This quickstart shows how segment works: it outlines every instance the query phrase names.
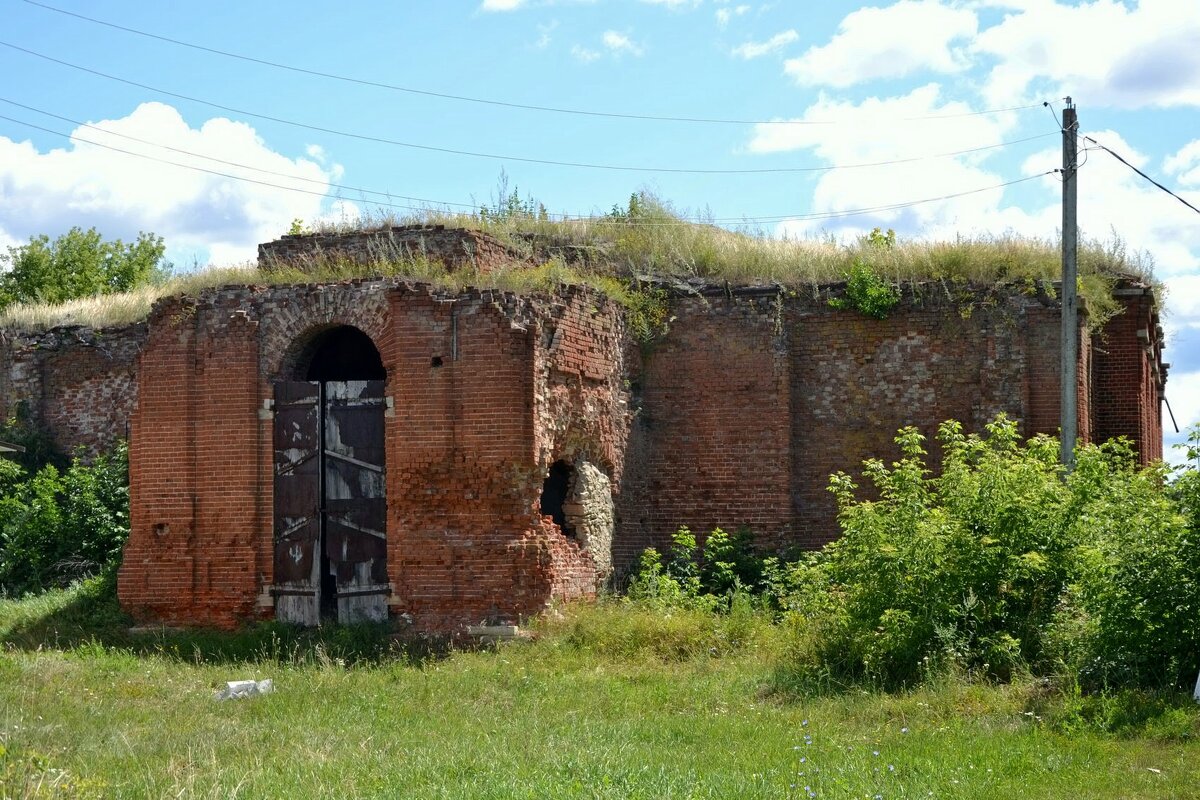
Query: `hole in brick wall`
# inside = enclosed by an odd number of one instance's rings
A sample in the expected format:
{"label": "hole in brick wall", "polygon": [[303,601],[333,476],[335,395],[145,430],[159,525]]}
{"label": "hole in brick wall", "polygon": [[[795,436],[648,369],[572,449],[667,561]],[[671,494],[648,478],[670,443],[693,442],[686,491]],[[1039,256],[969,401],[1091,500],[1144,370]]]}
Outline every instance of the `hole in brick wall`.
{"label": "hole in brick wall", "polygon": [[552,518],[566,536],[574,536],[574,527],[569,525],[564,505],[572,490],[575,476],[573,467],[565,461],[559,460],[552,464],[544,481],[540,504],[541,514]]}
{"label": "hole in brick wall", "polygon": [[297,366],[297,379],[314,381],[386,380],[386,374],[379,351],[369,337],[363,331],[351,326],[338,326],[320,333],[308,344]]}
{"label": "hole in brick wall", "polygon": [[440,356],[433,356],[431,360],[431,367],[435,368],[443,366],[443,358]]}
{"label": "hole in brick wall", "polygon": [[153,532],[155,535],[162,536],[169,534],[170,530],[170,527],[168,523],[157,523],[153,525]]}

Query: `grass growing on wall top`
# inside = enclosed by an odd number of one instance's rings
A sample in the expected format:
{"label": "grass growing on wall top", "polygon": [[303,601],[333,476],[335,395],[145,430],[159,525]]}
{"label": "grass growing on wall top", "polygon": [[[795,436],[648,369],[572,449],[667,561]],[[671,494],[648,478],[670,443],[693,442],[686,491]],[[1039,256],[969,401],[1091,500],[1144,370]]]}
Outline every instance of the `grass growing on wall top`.
{"label": "grass growing on wall top", "polygon": [[[426,259],[384,254],[374,264],[320,263],[304,270],[282,269],[260,271],[253,265],[211,268],[175,277],[161,285],[130,292],[62,303],[13,305],[0,314],[0,329],[39,329],[61,324],[104,326],[143,320],[156,299],[228,284],[287,284],[375,276],[401,276],[451,289],[469,286],[527,292],[565,283],[589,284],[628,306],[631,281],[639,277],[697,277],[739,285],[778,284],[801,291],[845,280],[858,265],[865,265],[878,278],[894,286],[924,281],[942,281],[951,293],[955,287],[1054,281],[1061,275],[1059,243],[1009,234],[958,239],[952,242],[898,241],[883,247],[871,236],[844,245],[828,239],[779,239],[759,229],[734,230],[684,221],[672,207],[646,194],[631,196],[628,207],[588,219],[550,220],[531,203],[507,204],[473,214],[447,214],[433,210],[404,218],[379,214],[325,229],[323,233],[378,229],[398,225],[436,225],[483,230],[521,253],[532,253],[536,243],[587,248],[595,256],[590,266],[568,265],[555,261],[539,266],[520,265],[483,275],[467,270],[450,271]],[[1119,240],[1083,242],[1078,253],[1081,294],[1089,302],[1094,324],[1112,311],[1110,284],[1117,275],[1132,275],[1153,284],[1151,259],[1144,253],[1130,253]]]}

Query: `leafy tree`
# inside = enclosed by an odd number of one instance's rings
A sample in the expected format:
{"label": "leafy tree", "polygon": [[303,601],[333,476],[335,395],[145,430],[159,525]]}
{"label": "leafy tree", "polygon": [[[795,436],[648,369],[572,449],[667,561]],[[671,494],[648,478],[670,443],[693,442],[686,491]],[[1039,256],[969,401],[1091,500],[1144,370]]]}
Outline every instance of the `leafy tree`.
{"label": "leafy tree", "polygon": [[61,302],[77,298],[125,291],[163,279],[169,272],[171,266],[162,260],[165,248],[162,237],[141,232],[133,243],[126,244],[119,239],[106,242],[94,227],[85,231],[76,226],[52,241],[45,235],[31,237],[28,244],[9,248],[7,254],[0,256],[0,308],[15,302]]}

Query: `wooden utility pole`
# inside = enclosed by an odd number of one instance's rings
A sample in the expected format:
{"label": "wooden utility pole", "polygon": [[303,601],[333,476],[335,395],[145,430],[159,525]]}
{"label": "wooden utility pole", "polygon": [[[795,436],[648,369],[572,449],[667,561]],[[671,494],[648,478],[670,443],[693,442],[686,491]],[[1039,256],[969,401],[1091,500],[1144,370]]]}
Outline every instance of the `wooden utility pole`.
{"label": "wooden utility pole", "polygon": [[1060,392],[1061,461],[1069,471],[1074,465],[1074,452],[1077,436],[1077,371],[1079,344],[1078,339],[1077,258],[1077,135],[1078,127],[1076,111],[1071,98],[1067,97],[1062,119],[1063,192],[1062,201],[1062,226],[1061,343],[1062,349],[1060,379]]}

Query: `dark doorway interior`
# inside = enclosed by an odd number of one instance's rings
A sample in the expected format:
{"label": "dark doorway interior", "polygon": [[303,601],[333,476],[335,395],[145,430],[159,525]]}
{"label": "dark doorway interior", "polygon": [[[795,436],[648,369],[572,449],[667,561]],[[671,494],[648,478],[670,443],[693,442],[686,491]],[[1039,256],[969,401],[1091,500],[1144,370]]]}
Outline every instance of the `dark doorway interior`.
{"label": "dark doorway interior", "polygon": [[300,379],[312,381],[386,380],[386,373],[379,352],[369,337],[359,329],[349,326],[340,326],[321,333],[312,341],[307,349],[310,354],[306,365],[302,359]]}
{"label": "dark doorway interior", "polygon": [[560,460],[552,464],[544,481],[540,504],[540,511],[543,516],[550,516],[566,536],[574,536],[574,530],[568,526],[564,504],[572,489],[574,470],[566,461]]}

